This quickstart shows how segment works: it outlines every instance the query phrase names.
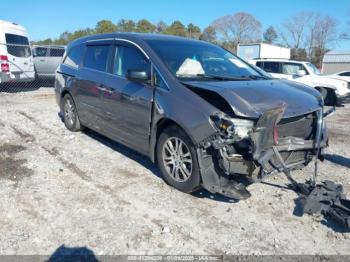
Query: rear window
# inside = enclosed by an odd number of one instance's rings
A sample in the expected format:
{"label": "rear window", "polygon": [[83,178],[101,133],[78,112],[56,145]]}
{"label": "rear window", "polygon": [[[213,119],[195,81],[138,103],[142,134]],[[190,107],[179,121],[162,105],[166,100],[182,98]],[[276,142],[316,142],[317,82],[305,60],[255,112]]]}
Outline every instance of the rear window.
{"label": "rear window", "polygon": [[78,68],[81,62],[84,50],[84,46],[80,45],[80,46],[73,47],[69,52],[65,59],[63,63],[66,65],[76,68]]}
{"label": "rear window", "polygon": [[87,46],[87,49],[85,54],[84,63],[84,67],[104,72],[107,71],[107,63],[110,47],[109,45],[103,45],[99,46],[97,45],[95,46]]}
{"label": "rear window", "polygon": [[65,49],[61,48],[51,48],[50,51],[50,55],[48,56],[53,57],[62,57],[64,55]]}
{"label": "rear window", "polygon": [[22,57],[26,58],[31,56],[31,51],[28,38],[24,36],[13,34],[5,34],[5,36],[7,47],[7,52],[11,55],[17,57]]}
{"label": "rear window", "polygon": [[29,41],[27,37],[13,34],[5,34],[6,42],[8,44],[25,45],[29,45]]}

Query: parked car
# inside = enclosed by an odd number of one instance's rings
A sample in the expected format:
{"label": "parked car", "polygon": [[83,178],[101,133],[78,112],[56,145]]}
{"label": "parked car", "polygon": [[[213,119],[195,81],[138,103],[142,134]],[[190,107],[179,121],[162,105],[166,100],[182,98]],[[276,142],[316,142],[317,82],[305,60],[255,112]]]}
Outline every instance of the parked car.
{"label": "parked car", "polygon": [[257,178],[286,169],[290,170],[303,167],[316,157],[316,149],[327,147],[327,133],[323,118],[323,101],[319,92],[302,84],[290,81],[270,79],[239,58],[218,46],[205,42],[163,35],[120,33],[114,33],[86,37],[73,41],[67,48],[66,55],[56,74],[55,88],[57,101],[65,126],[72,131],[78,131],[86,126],[145,155],[158,164],[165,181],[174,187],[184,192],[192,192],[202,187],[214,193],[218,193],[237,199],[246,198],[249,194],[242,185],[237,182],[238,173],[250,178]]}
{"label": "parked car", "polygon": [[43,78],[54,78],[56,70],[60,64],[62,60],[63,56],[65,52],[65,46],[40,46],[36,45],[32,47],[33,54],[35,70],[36,74],[36,78],[42,79]]}
{"label": "parked car", "polygon": [[272,75],[273,77],[283,79],[287,79],[305,84],[312,87],[317,89],[322,95],[326,104],[329,105],[338,105],[345,104],[350,102],[350,92],[349,85],[345,80],[336,79],[333,77],[322,75],[315,65],[311,63],[307,62],[303,62],[290,60],[272,59],[259,59],[255,60],[251,60],[250,62],[255,65],[261,68]]}
{"label": "parked car", "polygon": [[338,73],[330,75],[328,76],[330,77],[346,81],[349,83],[350,81],[350,71],[343,71]]}
{"label": "parked car", "polygon": [[28,35],[25,28],[18,24],[11,22],[0,20],[0,83],[10,82],[25,81],[30,81],[34,80],[34,70],[33,59],[31,51],[29,44]]}

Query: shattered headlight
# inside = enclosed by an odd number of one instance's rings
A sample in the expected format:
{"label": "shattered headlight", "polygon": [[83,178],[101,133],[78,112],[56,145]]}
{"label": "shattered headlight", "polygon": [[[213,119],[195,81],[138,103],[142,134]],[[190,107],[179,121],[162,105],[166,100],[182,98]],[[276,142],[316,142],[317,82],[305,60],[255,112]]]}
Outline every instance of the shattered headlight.
{"label": "shattered headlight", "polygon": [[243,139],[249,137],[249,134],[252,130],[254,126],[255,122],[250,120],[237,118],[232,118],[226,115],[220,114],[215,114],[210,117],[215,126],[219,131],[224,133],[230,137],[235,137],[241,139]]}

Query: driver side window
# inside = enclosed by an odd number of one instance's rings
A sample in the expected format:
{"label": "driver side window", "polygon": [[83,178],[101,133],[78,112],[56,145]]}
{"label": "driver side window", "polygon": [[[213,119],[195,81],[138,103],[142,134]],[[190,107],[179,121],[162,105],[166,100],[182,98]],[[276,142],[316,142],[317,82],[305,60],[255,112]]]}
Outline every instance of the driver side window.
{"label": "driver side window", "polygon": [[113,74],[123,77],[127,77],[128,70],[140,70],[148,72],[150,72],[150,64],[148,61],[141,52],[134,48],[125,46],[117,46],[115,52],[115,54],[113,66]]}

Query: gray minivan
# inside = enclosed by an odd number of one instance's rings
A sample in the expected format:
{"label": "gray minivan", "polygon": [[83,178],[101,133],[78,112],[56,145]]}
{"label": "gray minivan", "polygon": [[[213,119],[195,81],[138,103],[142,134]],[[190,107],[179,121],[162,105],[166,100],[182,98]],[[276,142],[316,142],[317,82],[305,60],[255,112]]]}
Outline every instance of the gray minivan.
{"label": "gray minivan", "polygon": [[62,61],[65,51],[65,46],[51,46],[53,45],[45,46],[46,45],[38,46],[36,45],[32,47],[32,49],[33,57],[36,76],[36,78],[54,78],[56,70]]}
{"label": "gray minivan", "polygon": [[221,47],[206,42],[178,37],[162,35],[127,33],[114,33],[86,37],[76,40],[69,44],[64,59],[57,71],[55,85],[56,97],[65,126],[72,131],[78,131],[87,127],[127,146],[147,156],[158,165],[165,181],[183,192],[192,192],[202,187],[213,193],[218,193],[237,199],[247,198],[250,194],[238,180],[242,175],[252,180],[261,179],[270,174],[304,167],[314,159],[321,158],[328,141],[323,111],[323,101],[319,92],[299,83],[271,78]]}

